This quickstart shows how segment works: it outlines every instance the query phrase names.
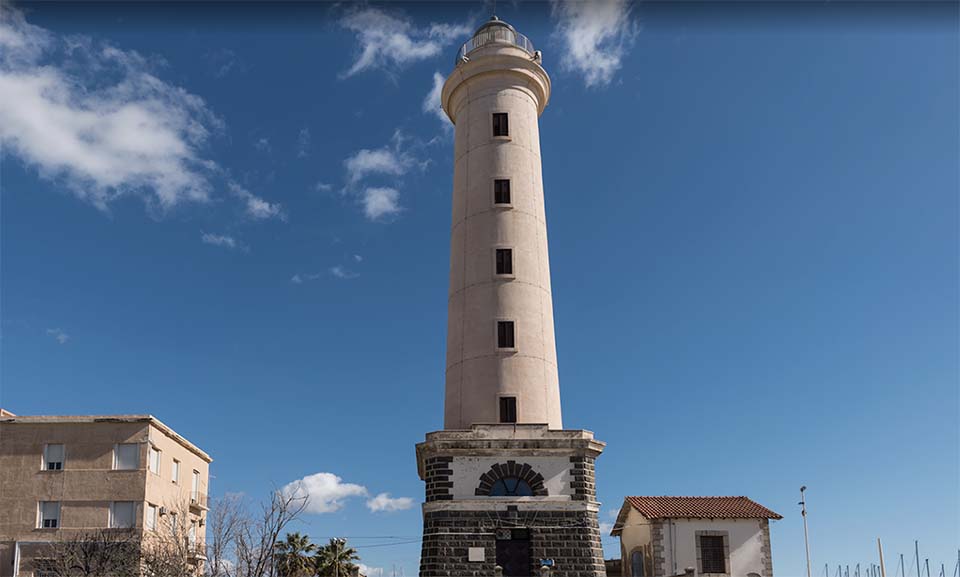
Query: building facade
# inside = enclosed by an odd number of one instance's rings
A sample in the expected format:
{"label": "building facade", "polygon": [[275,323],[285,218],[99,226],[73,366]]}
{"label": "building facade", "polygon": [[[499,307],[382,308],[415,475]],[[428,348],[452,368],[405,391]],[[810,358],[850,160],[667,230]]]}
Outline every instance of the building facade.
{"label": "building facade", "polygon": [[538,123],[550,97],[551,82],[532,43],[510,25],[493,16],[463,46],[441,92],[442,107],[455,126],[444,430],[429,433],[417,447],[418,471],[426,485],[420,576],[446,577],[502,574],[509,577],[535,575],[546,565],[556,577],[599,577],[605,574],[598,523],[594,462],[605,446],[588,431],[563,429],[559,388]]}
{"label": "building facade", "polygon": [[745,497],[646,497],[626,497],[611,534],[621,539],[621,574],[625,577],[660,577],[686,575],[713,577],[773,577],[772,555],[769,522],[782,516]]}
{"label": "building facade", "polygon": [[167,535],[185,544],[190,561],[199,573],[203,565],[210,456],[151,415],[95,416],[17,416],[5,411],[0,414],[0,577],[42,575],[44,561],[54,550],[51,543],[80,539],[106,531],[127,529],[142,543]]}

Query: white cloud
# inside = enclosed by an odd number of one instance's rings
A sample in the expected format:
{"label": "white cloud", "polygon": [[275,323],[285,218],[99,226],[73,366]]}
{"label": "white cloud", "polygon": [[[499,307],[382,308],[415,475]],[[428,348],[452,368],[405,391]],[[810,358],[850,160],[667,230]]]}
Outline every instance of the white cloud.
{"label": "white cloud", "polygon": [[[59,328],[46,329],[46,334],[56,340],[60,345],[64,345],[70,340],[70,336],[66,332]],[[2,45],[2,39],[0,39],[0,45]]]}
{"label": "white cloud", "polygon": [[442,74],[434,71],[432,88],[426,96],[422,104],[422,109],[424,113],[432,114],[438,118],[446,129],[451,129],[452,125],[449,120],[441,105],[441,97],[443,85],[445,80]]}
{"label": "white cloud", "polygon": [[386,187],[372,187],[364,190],[362,199],[365,216],[370,220],[379,220],[384,217],[394,215],[401,211],[399,204],[399,193],[397,189]]}
{"label": "white cloud", "polygon": [[203,233],[201,239],[203,243],[230,249],[234,249],[241,246],[239,242],[232,236],[209,233]]}
{"label": "white cloud", "polygon": [[303,283],[303,279],[300,274],[296,274],[291,277],[290,282],[294,283],[295,284],[301,284]]}
{"label": "white cloud", "polygon": [[565,52],[560,62],[564,69],[582,75],[587,87],[608,85],[621,66],[621,62],[636,34],[636,26],[630,16],[630,6],[627,0],[593,0],[589,2],[576,0],[552,0],[552,13],[558,21],[555,34],[561,39]]}
{"label": "white cloud", "polygon": [[425,28],[417,28],[406,18],[398,13],[392,14],[378,8],[365,7],[348,11],[340,21],[341,26],[355,33],[360,44],[360,50],[353,65],[342,76],[347,77],[369,69],[397,69],[414,62],[431,58],[441,53],[445,47],[460,38],[465,38],[471,31],[469,24],[440,24],[434,23]]}
{"label": "white cloud", "polygon": [[254,147],[258,150],[264,152],[268,152],[272,151],[272,147],[269,140],[265,137],[261,137],[254,143]]}
{"label": "white cloud", "polygon": [[329,268],[329,270],[331,275],[339,279],[343,280],[347,280],[355,278],[360,275],[340,265]]}
{"label": "white cloud", "polygon": [[353,257],[356,262],[361,262],[363,261],[363,257],[362,256],[358,254],[354,254]]}
{"label": "white cloud", "polygon": [[334,187],[330,184],[322,181],[318,181],[314,187],[316,191],[323,192],[329,192]]}
{"label": "white cloud", "polygon": [[612,530],[614,524],[610,522],[599,522],[599,530],[602,537],[608,536]]}
{"label": "white cloud", "polygon": [[39,27],[29,24],[18,10],[0,6],[0,118],[0,141],[7,150],[35,169],[45,178],[63,182],[76,196],[106,211],[111,202],[124,195],[139,195],[150,205],[168,209],[184,201],[203,202],[210,197],[209,177],[218,170],[216,164],[202,157],[200,151],[212,132],[222,128],[222,122],[211,113],[202,99],[155,76],[148,61],[136,52],[121,50],[81,35],[64,40]]}
{"label": "white cloud", "polygon": [[399,497],[395,498],[391,497],[389,493],[380,493],[372,498],[367,500],[366,505],[371,512],[392,512],[409,509],[414,505],[413,499],[406,497]]}
{"label": "white cloud", "polygon": [[319,514],[335,512],[343,506],[343,501],[349,498],[366,496],[368,492],[366,488],[361,485],[343,482],[339,476],[326,472],[320,472],[287,484],[282,490],[285,494],[308,498],[306,512]]}
{"label": "white cloud", "polygon": [[367,577],[383,577],[384,569],[381,567],[373,567],[359,562],[358,566],[360,574],[364,575]]}
{"label": "white cloud", "polygon": [[238,184],[231,182],[228,186],[232,193],[239,198],[245,203],[245,211],[248,216],[256,220],[261,220],[275,217],[285,221],[285,216],[279,203],[271,203],[255,195]]}
{"label": "white cloud", "polygon": [[382,174],[392,176],[399,176],[405,174],[411,163],[410,159],[393,148],[385,147],[375,150],[363,149],[346,159],[344,163],[348,174],[348,180],[352,185],[370,174]]}
{"label": "white cloud", "polygon": [[307,157],[309,153],[311,141],[311,134],[308,128],[305,127],[300,130],[298,137],[297,157],[302,158]]}

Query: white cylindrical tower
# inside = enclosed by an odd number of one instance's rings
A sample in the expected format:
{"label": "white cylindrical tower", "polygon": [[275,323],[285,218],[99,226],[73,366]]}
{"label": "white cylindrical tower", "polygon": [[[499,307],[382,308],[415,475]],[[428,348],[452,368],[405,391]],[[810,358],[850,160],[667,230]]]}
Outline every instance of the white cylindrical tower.
{"label": "white cylindrical tower", "polygon": [[479,28],[459,52],[456,67],[444,84],[441,105],[455,126],[453,198],[444,429],[467,429],[476,424],[512,422],[546,424],[551,429],[562,429],[562,424],[542,178],[538,120],[550,97],[550,80],[529,40],[495,17]]}

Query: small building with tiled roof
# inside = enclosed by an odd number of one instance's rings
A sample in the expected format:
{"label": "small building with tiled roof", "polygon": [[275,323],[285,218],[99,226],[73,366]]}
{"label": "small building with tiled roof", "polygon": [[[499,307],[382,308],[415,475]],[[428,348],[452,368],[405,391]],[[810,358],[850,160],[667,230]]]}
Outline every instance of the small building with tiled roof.
{"label": "small building with tiled roof", "polygon": [[666,577],[689,575],[700,577],[773,577],[769,521],[783,518],[778,514],[744,496],[720,497],[630,496],[625,498],[610,535],[620,537],[622,576],[627,577]]}

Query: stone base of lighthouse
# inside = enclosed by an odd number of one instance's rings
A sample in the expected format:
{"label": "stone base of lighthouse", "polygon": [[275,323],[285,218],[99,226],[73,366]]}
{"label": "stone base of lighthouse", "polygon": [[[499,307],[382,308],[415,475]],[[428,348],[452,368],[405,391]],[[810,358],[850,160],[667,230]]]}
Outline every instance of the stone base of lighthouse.
{"label": "stone base of lighthouse", "polygon": [[552,577],[606,577],[598,523],[599,504],[596,500],[594,462],[605,446],[586,430],[549,430],[546,425],[520,424],[494,425],[475,425],[469,430],[448,430],[429,433],[424,442],[417,445],[418,471],[426,486],[426,500],[423,506],[424,525],[420,577],[492,577],[498,564],[506,577],[540,576],[541,565],[548,565]]}

